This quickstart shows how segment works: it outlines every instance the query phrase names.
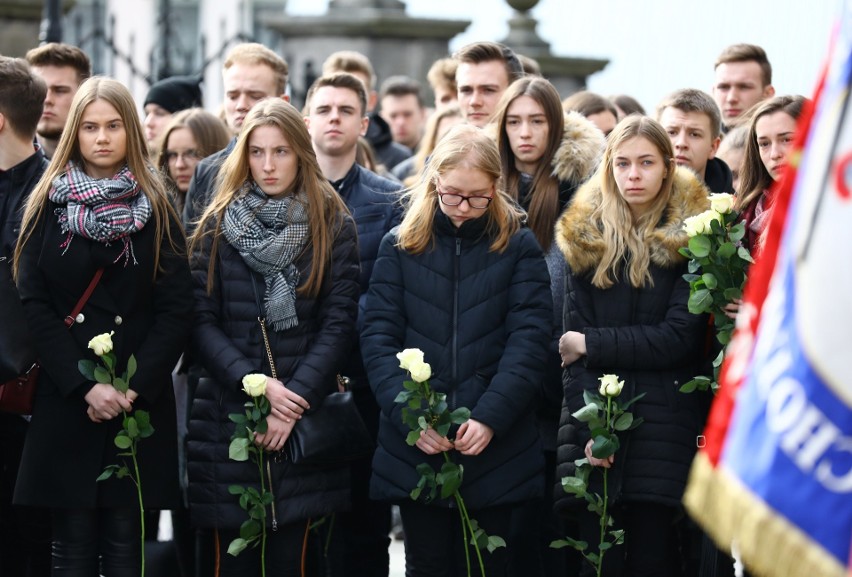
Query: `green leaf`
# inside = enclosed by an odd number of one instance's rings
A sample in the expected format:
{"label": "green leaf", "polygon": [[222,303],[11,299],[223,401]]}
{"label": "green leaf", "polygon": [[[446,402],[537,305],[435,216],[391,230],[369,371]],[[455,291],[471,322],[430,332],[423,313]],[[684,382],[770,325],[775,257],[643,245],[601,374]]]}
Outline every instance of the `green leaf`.
{"label": "green leaf", "polygon": [[266,419],[264,418],[258,423],[257,424],[255,428],[255,432],[261,435],[265,434],[268,430],[268,423]]}
{"label": "green leaf", "polygon": [[96,482],[102,481],[110,478],[119,466],[116,465],[111,465],[106,467],[102,473],[97,477]]}
{"label": "green leaf", "polygon": [[116,377],[112,383],[114,388],[120,392],[126,393],[128,389],[128,385],[125,379],[121,377]]}
{"label": "green leaf", "polygon": [[603,552],[608,550],[612,548],[613,544],[609,542],[603,542],[599,544],[599,551]]}
{"label": "green leaf", "polygon": [[94,375],[95,363],[90,360],[79,360],[78,363],[78,370],[87,380],[92,381],[96,380]]}
{"label": "green leaf", "polygon": [[717,253],[722,259],[729,260],[737,251],[736,246],[731,242],[725,242],[718,248]]}
{"label": "green leaf", "polygon": [[486,547],[489,552],[492,553],[497,549],[502,547],[506,547],[506,543],[505,540],[498,536],[489,536],[487,541],[487,545]]}
{"label": "green leaf", "polygon": [[244,550],[245,550],[248,544],[246,540],[241,538],[236,538],[229,544],[227,552],[231,555],[236,557]]}
{"label": "green leaf", "polygon": [[747,248],[745,247],[740,247],[737,251],[738,256],[743,260],[752,264],[754,261]]}
{"label": "green leaf", "polygon": [[725,301],[731,301],[735,299],[739,299],[742,298],[742,292],[741,288],[735,287],[724,289],[723,294]]}
{"label": "green leaf", "polygon": [[690,238],[688,244],[689,249],[696,258],[706,257],[710,254],[711,248],[711,241],[706,235],[697,235]]}
{"label": "green leaf", "polygon": [[239,425],[247,423],[248,419],[244,414],[232,413],[228,415],[229,420]]}
{"label": "green leaf", "polygon": [[685,274],[681,276],[686,282],[691,283],[696,281],[701,278],[701,276],[696,274]]}
{"label": "green leaf", "polygon": [[565,492],[569,494],[573,494],[581,498],[585,493],[587,489],[587,483],[582,479],[575,476],[561,478],[561,484]]}
{"label": "green leaf", "polygon": [[428,423],[426,420],[424,416],[420,416],[418,419],[418,425],[420,429],[426,431],[429,427]]}
{"label": "green leaf", "polygon": [[617,431],[624,431],[629,430],[632,424],[633,420],[633,416],[630,412],[625,412],[616,419],[613,428]]}
{"label": "green leaf", "polygon": [[243,522],[240,527],[240,537],[248,541],[260,535],[262,531],[262,525],[252,518]]}
{"label": "green leaf", "polygon": [[688,394],[694,392],[698,387],[698,383],[697,379],[692,379],[683,385],[679,388],[679,392]]}
{"label": "green leaf", "polygon": [[414,446],[419,438],[421,433],[420,429],[416,429],[418,430],[413,430],[409,432],[406,438],[406,443],[410,446]]}
{"label": "green leaf", "polygon": [[118,434],[114,440],[114,445],[120,449],[127,449],[131,447],[132,443],[131,438],[125,435]]}
{"label": "green leaf", "polygon": [[600,436],[596,437],[591,450],[593,456],[598,459],[603,459],[615,454],[619,447],[619,443],[618,438],[614,436],[608,437]]}
{"label": "green leaf", "polygon": [[588,543],[584,541],[576,540],[569,537],[563,538],[565,539],[555,540],[550,543],[550,548],[559,549],[567,547],[572,547],[579,551],[585,551],[588,547]]}
{"label": "green leaf", "polygon": [[613,543],[617,545],[623,543],[624,539],[625,531],[622,529],[610,531],[610,534],[613,538]]}
{"label": "green leaf", "polygon": [[102,366],[99,365],[94,367],[94,379],[97,383],[101,383],[108,384],[112,382],[111,377],[108,371]]}
{"label": "green leaf", "polygon": [[716,276],[711,273],[705,273],[700,277],[707,288],[711,290],[715,289],[719,285]]}
{"label": "green leaf", "polygon": [[125,427],[127,431],[127,435],[132,439],[138,438],[139,434],[139,430],[136,418],[130,415],[125,421]]}
{"label": "green leaf", "polygon": [[701,265],[697,260],[693,259],[688,262],[688,272],[691,273],[697,273],[700,268]]}
{"label": "green leaf", "polygon": [[462,484],[462,469],[454,463],[450,462],[445,462],[442,466],[440,474],[436,476],[436,482],[441,485],[441,498],[446,499],[456,493]]}
{"label": "green leaf", "polygon": [[257,407],[253,407],[251,410],[250,417],[252,421],[257,422],[261,419],[262,415],[260,409]]}
{"label": "green leaf", "polygon": [[593,403],[584,406],[573,414],[572,416],[576,419],[582,422],[590,422],[595,419],[597,419],[599,415],[600,408],[597,404]]}
{"label": "green leaf", "polygon": [[453,424],[462,424],[467,421],[470,417],[470,410],[465,407],[459,407],[450,413],[450,419]]}
{"label": "green leaf", "polygon": [[117,478],[121,479],[130,476],[130,472],[127,466],[122,466],[117,469],[116,474]]}
{"label": "green leaf", "polygon": [[131,378],[136,374],[137,370],[137,362],[134,355],[131,355],[128,360],[127,369],[127,379],[128,385]]}
{"label": "green leaf", "polygon": [[115,367],[116,359],[113,353],[111,352],[100,357],[109,371],[114,371]]}
{"label": "green leaf", "polygon": [[709,290],[705,289],[701,289],[691,293],[688,300],[688,308],[690,313],[697,314],[701,314],[708,312],[713,303],[713,297]]}
{"label": "green leaf", "polygon": [[250,440],[246,438],[237,438],[232,440],[229,446],[229,458],[236,461],[244,461],[248,460],[248,447],[250,443]]}
{"label": "green leaf", "polygon": [[730,239],[734,242],[737,242],[743,239],[745,235],[745,225],[744,221],[741,221],[731,227],[728,234]]}
{"label": "green leaf", "polygon": [[407,391],[402,391],[394,398],[394,402],[402,404],[406,403],[410,400],[411,393]]}
{"label": "green leaf", "polygon": [[242,495],[245,491],[245,490],[242,486],[236,485],[230,485],[228,488],[228,492],[232,495]]}

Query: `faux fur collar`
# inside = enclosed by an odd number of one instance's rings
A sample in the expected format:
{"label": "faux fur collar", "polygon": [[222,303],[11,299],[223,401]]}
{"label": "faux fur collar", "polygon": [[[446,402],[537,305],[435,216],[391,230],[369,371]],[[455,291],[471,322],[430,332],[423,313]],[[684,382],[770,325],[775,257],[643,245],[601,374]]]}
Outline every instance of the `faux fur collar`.
{"label": "faux fur collar", "polygon": [[576,111],[572,111],[565,114],[563,139],[552,160],[553,173],[559,181],[581,183],[587,180],[595,171],[604,151],[606,142],[604,135],[594,124]]}
{"label": "faux fur collar", "polygon": [[[597,221],[592,221],[592,215],[601,202],[600,171],[578,190],[571,203],[562,214],[556,225],[556,241],[572,271],[577,274],[583,274],[594,269],[602,257],[604,250],[604,241]],[[684,260],[677,250],[687,244],[687,236],[682,227],[684,219],[709,209],[709,191],[690,169],[682,167],[677,167],[670,201],[659,224],[647,239],[652,248],[651,262],[668,269]]]}

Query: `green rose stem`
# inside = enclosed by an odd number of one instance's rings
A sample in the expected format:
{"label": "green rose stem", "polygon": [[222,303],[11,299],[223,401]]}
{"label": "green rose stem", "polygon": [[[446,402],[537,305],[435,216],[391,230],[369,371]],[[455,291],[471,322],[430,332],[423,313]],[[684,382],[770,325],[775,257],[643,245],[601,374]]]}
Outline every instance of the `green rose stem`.
{"label": "green rose stem", "polygon": [[[606,552],[601,546],[605,541],[608,516],[608,468],[603,468],[603,511],[600,517],[599,559],[596,565],[596,571],[597,577],[601,576],[603,562],[603,558]],[[612,403],[612,397],[607,394],[606,421],[607,425],[610,430],[614,428],[611,423]]]}
{"label": "green rose stem", "polygon": [[[261,573],[262,577],[266,577],[266,565],[265,560],[267,536],[266,525],[266,510],[264,505],[261,521]],[[264,495],[266,491],[264,476],[264,449],[257,449],[258,457],[257,461],[260,479],[260,494]],[[257,397],[253,397],[253,401],[257,409],[260,410],[260,406]],[[270,481],[270,489],[271,487],[271,479]]]}

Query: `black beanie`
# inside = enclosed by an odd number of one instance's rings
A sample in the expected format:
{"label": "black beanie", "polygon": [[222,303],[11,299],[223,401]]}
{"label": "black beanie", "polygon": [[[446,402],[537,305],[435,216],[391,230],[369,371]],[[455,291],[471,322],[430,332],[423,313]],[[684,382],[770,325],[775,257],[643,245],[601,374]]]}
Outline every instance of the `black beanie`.
{"label": "black beanie", "polygon": [[153,103],[172,113],[202,105],[202,97],[200,87],[201,77],[173,76],[154,83],[149,90],[144,102],[143,107]]}

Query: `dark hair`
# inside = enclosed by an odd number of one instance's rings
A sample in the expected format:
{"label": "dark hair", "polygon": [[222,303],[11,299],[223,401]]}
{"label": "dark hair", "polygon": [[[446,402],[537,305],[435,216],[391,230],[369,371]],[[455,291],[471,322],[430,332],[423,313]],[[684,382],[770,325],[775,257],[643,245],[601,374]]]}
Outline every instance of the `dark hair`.
{"label": "dark hair", "polygon": [[26,61],[22,59],[0,56],[0,112],[5,116],[12,131],[18,136],[24,139],[33,139],[42,112],[47,91],[47,86],[43,79],[32,73]]}
{"label": "dark hair", "polygon": [[764,49],[759,46],[751,44],[741,43],[729,46],[724,49],[717,59],[714,66],[714,70],[721,64],[725,63],[746,62],[754,61],[760,66],[763,86],[769,86],[772,82],[772,68]]}
{"label": "dark hair", "polygon": [[319,88],[326,87],[345,88],[353,91],[357,95],[361,108],[361,115],[366,114],[367,106],[367,101],[366,88],[361,80],[352,74],[345,72],[341,72],[332,74],[321,76],[315,80],[307,92],[305,108],[309,111],[312,98]]}
{"label": "dark hair", "polygon": [[409,77],[401,75],[388,77],[381,85],[379,96],[380,100],[387,96],[403,96],[412,95],[416,96],[419,107],[423,108],[423,101],[421,93],[421,86],[419,82]]}
{"label": "dark hair", "polygon": [[712,96],[700,90],[694,89],[682,89],[674,92],[666,97],[658,106],[656,112],[656,119],[659,121],[665,109],[671,107],[679,110],[683,112],[697,112],[705,114],[710,120],[711,137],[714,139],[720,135],[722,126],[721,111]]}
{"label": "dark hair", "polygon": [[624,116],[628,116],[632,114],[636,114],[645,115],[646,113],[644,107],[632,96],[624,94],[609,96],[609,100],[619,109],[624,113]]}
{"label": "dark hair", "polygon": [[600,95],[586,90],[574,93],[562,101],[562,106],[565,112],[572,111],[578,112],[586,117],[606,111],[611,112],[617,121],[618,113],[611,101]]}
{"label": "dark hair", "polygon": [[84,51],[75,46],[62,43],[50,43],[31,49],[27,52],[25,57],[31,66],[45,66],[68,67],[74,68],[77,73],[78,84],[92,76],[92,68],[90,59]]}
{"label": "dark hair", "polygon": [[509,84],[524,76],[524,71],[523,66],[515,53],[508,47],[500,43],[484,41],[471,43],[463,47],[456,52],[453,57],[460,63],[469,63],[476,64],[498,60],[504,62],[508,76]]}

